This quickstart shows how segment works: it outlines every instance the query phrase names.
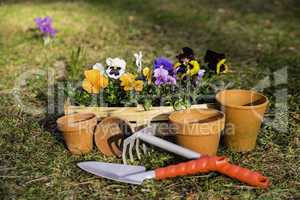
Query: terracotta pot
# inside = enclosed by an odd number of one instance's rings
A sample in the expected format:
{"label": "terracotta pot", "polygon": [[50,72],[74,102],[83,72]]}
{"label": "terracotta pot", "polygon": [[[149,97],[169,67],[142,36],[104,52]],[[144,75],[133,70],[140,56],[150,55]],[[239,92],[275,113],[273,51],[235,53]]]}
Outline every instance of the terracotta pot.
{"label": "terracotta pot", "polygon": [[93,147],[93,132],[95,127],[97,123],[97,119],[95,114],[91,113],[79,113],[77,114],[65,115],[57,120],[57,124],[58,128],[63,134],[65,142],[68,148],[72,154],[83,154],[87,153],[91,151]]}
{"label": "terracotta pot", "polygon": [[185,147],[203,154],[212,155],[216,155],[219,143],[221,131],[224,129],[225,119],[224,115],[222,112],[212,109],[188,109],[181,111],[173,112],[169,117],[170,121],[175,125],[176,129],[176,139],[178,144]]}
{"label": "terracotta pot", "polygon": [[224,140],[225,138],[225,143],[230,149],[234,151],[241,152],[249,151],[255,148],[258,131],[261,125],[265,111],[266,111],[268,103],[268,99],[263,95],[257,92],[248,90],[223,90],[216,95],[216,100],[221,104],[221,109],[225,112],[226,116],[226,126]]}
{"label": "terracotta pot", "polygon": [[95,142],[97,147],[104,155],[109,156],[121,156],[122,150],[121,146],[123,141],[125,137],[130,135],[133,133],[128,122],[122,119],[115,117],[108,117],[104,119],[97,125],[94,136]]}

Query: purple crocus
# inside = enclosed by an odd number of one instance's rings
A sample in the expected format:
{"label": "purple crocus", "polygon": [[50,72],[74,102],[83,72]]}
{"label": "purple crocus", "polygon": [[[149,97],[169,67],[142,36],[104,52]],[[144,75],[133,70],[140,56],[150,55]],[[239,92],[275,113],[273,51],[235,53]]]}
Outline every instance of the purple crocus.
{"label": "purple crocus", "polygon": [[173,65],[171,61],[167,58],[163,57],[159,57],[155,59],[154,62],[154,69],[159,69],[157,68],[163,67],[163,69],[167,70],[169,74],[173,74]]}
{"label": "purple crocus", "polygon": [[201,80],[204,75],[205,71],[206,70],[201,70],[201,68],[198,72],[198,74],[197,79],[200,80]]}
{"label": "purple crocus", "polygon": [[156,85],[171,84],[176,84],[176,78],[175,78],[172,76],[170,76],[168,71],[161,66],[161,67],[158,68],[154,70],[155,83]]}
{"label": "purple crocus", "polygon": [[48,16],[44,18],[37,17],[39,18],[35,18],[35,22],[37,27],[40,31],[45,37],[55,37],[57,31],[52,26],[52,18]]}

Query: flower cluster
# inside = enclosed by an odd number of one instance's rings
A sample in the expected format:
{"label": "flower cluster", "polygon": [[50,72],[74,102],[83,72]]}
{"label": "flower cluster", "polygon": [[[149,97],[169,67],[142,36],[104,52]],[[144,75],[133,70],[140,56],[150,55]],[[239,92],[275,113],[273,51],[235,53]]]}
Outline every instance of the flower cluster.
{"label": "flower cluster", "polygon": [[91,70],[86,70],[84,74],[85,74],[85,78],[82,84],[82,88],[86,91],[90,93],[94,93],[98,94],[99,93],[101,89],[103,89],[107,87],[109,82],[109,78],[111,81],[115,80],[119,82],[119,85],[123,86],[124,91],[130,91],[134,90],[134,91],[138,92],[142,91],[143,85],[143,81],[137,80],[136,80],[134,75],[130,73],[125,73],[126,68],[126,64],[125,60],[122,59],[117,57],[118,58],[107,58],[106,61],[106,70],[105,67],[100,63],[96,63]]}
{"label": "flower cluster", "polygon": [[[142,52],[134,53],[135,63],[130,64],[126,63],[124,59],[116,57],[117,58],[107,58],[105,64],[97,63],[90,69],[84,72],[85,79],[82,82],[82,88],[85,93],[84,99],[91,99],[85,97],[89,96],[103,94],[103,100],[110,105],[115,106],[127,105],[130,101],[130,105],[143,104],[145,109],[151,107],[153,105],[162,105],[169,104],[181,107],[181,104],[188,105],[192,104],[203,91],[207,91],[201,84],[201,80],[206,77],[206,71],[208,68],[202,68],[192,49],[185,46],[176,57],[178,59],[174,63],[169,59],[165,57],[158,57],[154,59],[152,67],[142,67]],[[224,65],[223,60],[217,65]],[[135,68],[131,66],[135,64]]]}
{"label": "flower cluster", "polygon": [[125,91],[131,91],[133,90],[137,92],[141,92],[143,88],[143,81],[139,80],[136,80],[134,75],[130,73],[126,73],[120,77],[121,82],[121,86],[123,86]]}

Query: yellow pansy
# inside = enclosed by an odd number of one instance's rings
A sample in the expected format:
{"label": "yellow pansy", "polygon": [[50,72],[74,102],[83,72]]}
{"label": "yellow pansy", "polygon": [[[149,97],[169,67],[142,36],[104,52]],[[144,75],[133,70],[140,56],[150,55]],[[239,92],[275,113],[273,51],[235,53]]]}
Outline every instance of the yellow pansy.
{"label": "yellow pansy", "polygon": [[200,65],[196,60],[192,60],[188,63],[192,65],[192,68],[188,70],[188,74],[191,76],[196,75],[194,74],[198,74],[198,72],[200,69]]}
{"label": "yellow pansy", "polygon": [[225,64],[226,60],[227,59],[221,59],[217,64],[216,69],[216,73],[219,74],[220,74],[221,70],[221,66],[223,65],[224,69],[222,72],[223,73],[227,73],[228,71],[228,66]]}
{"label": "yellow pansy", "polygon": [[143,69],[143,74],[146,79],[149,85],[151,82],[151,80],[152,76],[151,78],[152,73],[151,69],[148,67],[147,67]]}
{"label": "yellow pansy", "polygon": [[93,93],[98,94],[102,88],[103,88],[107,87],[108,83],[108,79],[99,72],[101,71],[94,69],[90,70],[87,70],[84,72],[85,78],[83,81],[82,86],[83,89],[90,93]]}
{"label": "yellow pansy", "polygon": [[177,76],[181,79],[182,79],[187,76],[192,76],[197,75],[200,69],[200,64],[195,60],[190,60],[189,62],[185,64],[180,62],[175,63],[174,66],[174,67],[177,71]]}
{"label": "yellow pansy", "polygon": [[139,80],[138,80],[136,81],[135,82],[135,91],[139,92],[143,90],[143,81]]}
{"label": "yellow pansy", "polygon": [[121,86],[123,86],[125,91],[129,91],[134,90],[139,92],[142,91],[143,87],[143,82],[140,80],[135,80],[135,76],[133,74],[129,73],[127,73],[123,74],[120,78],[121,84]]}
{"label": "yellow pansy", "polygon": [[180,62],[176,62],[174,65],[174,67],[175,69],[179,67],[181,64]]}
{"label": "yellow pansy", "polygon": [[129,91],[134,89],[135,82],[135,78],[133,74],[129,73],[127,73],[123,74],[120,78],[121,82],[121,86],[123,86],[125,91]]}

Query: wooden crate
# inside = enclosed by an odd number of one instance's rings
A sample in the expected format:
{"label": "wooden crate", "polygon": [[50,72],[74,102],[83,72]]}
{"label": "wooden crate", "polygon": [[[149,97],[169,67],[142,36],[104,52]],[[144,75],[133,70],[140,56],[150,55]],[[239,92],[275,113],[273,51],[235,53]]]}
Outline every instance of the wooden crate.
{"label": "wooden crate", "polygon": [[[169,106],[152,107],[149,111],[145,111],[142,106],[132,107],[95,107],[77,106],[71,105],[67,100],[64,105],[64,110],[65,114],[70,114],[84,112],[90,112],[96,114],[99,119],[111,116],[118,117],[128,121],[133,129],[137,127],[147,125],[153,122],[167,122],[169,114],[174,111],[173,107]],[[197,105],[192,105],[191,109],[192,108],[210,108],[215,107],[214,104],[199,104]]]}

